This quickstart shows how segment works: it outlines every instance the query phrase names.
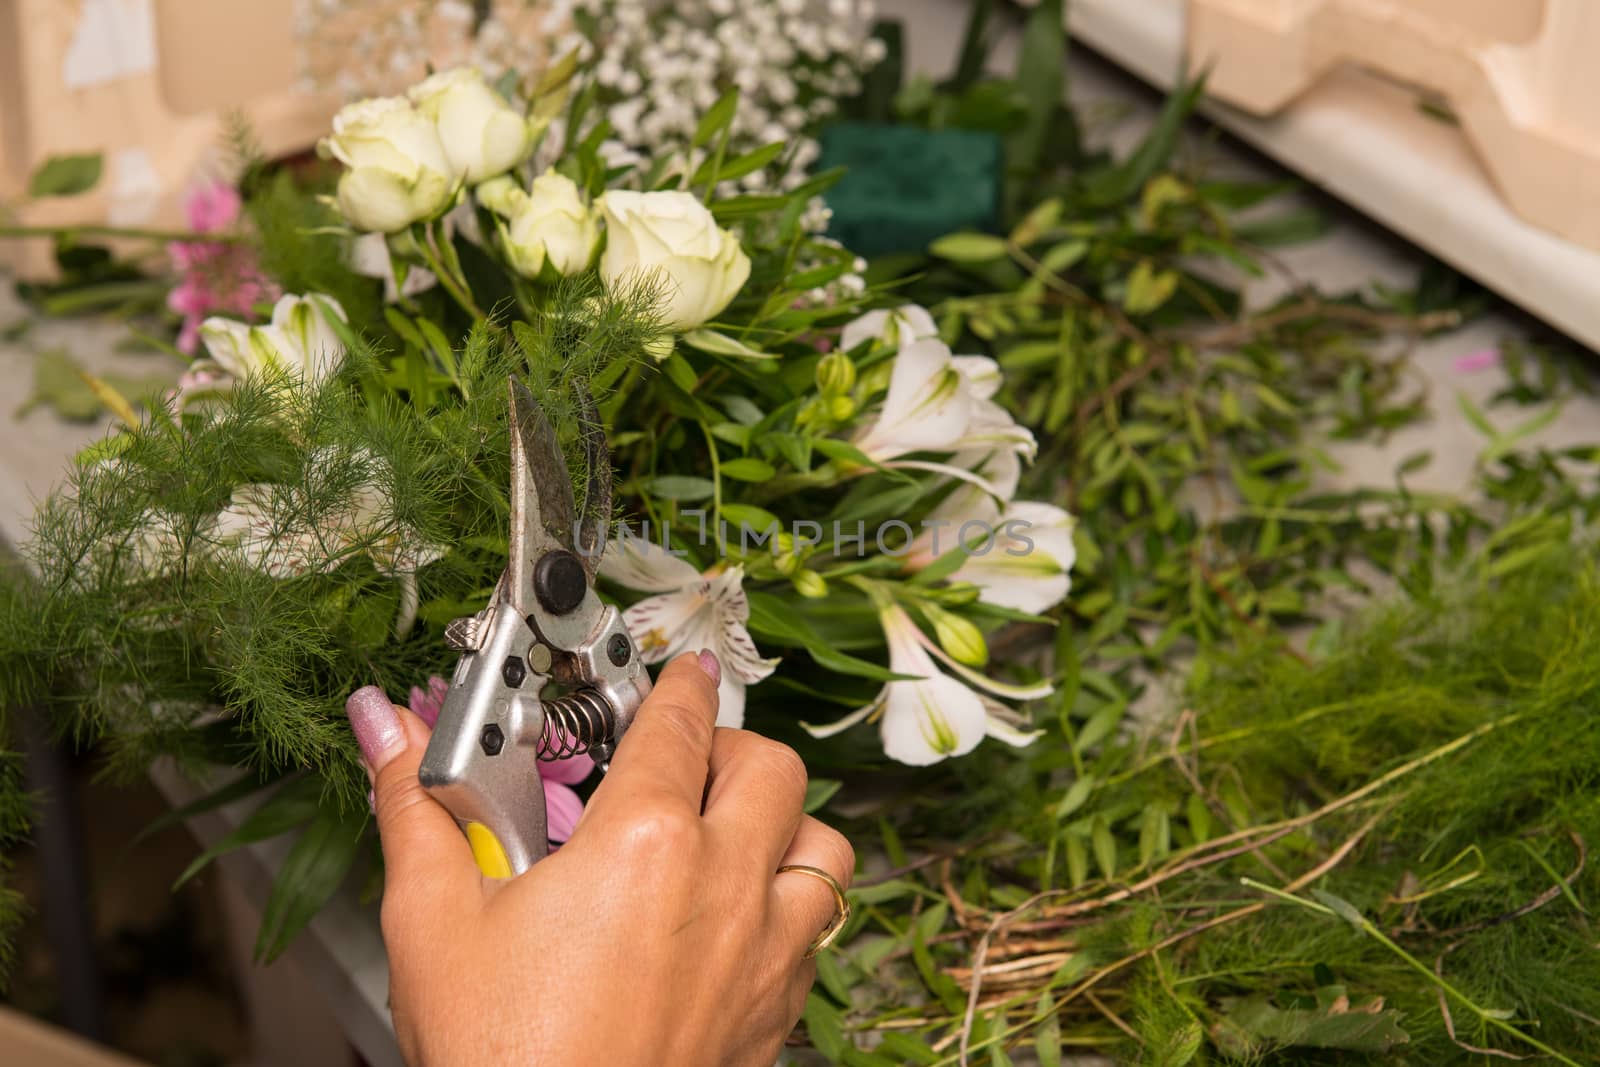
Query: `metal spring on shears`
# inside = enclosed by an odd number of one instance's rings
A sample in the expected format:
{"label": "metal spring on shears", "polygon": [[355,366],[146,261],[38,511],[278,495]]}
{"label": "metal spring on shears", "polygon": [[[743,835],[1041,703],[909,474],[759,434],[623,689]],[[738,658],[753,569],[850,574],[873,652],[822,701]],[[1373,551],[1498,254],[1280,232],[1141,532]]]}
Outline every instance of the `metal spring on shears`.
{"label": "metal spring on shears", "polygon": [[615,732],[615,714],[608,701],[594,689],[581,689],[543,702],[546,721],[538,758],[543,761],[554,761],[585,753],[598,746],[611,743]]}

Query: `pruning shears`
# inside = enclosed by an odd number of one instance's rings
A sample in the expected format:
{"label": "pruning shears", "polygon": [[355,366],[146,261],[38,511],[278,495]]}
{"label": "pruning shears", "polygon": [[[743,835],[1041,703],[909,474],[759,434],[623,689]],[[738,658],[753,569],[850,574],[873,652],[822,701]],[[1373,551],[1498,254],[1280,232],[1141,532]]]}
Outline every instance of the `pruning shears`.
{"label": "pruning shears", "polygon": [[[569,469],[552,425],[525,386],[513,378],[509,383],[511,467],[509,562],[488,604],[478,615],[454,620],[446,629],[446,643],[462,653],[420,768],[420,782],[462,825],[481,871],[500,879],[524,872],[548,853],[547,816],[537,763],[587,753],[604,769],[652,684],[618,610],[601,602],[593,587],[611,505],[612,484],[605,435],[591,396],[580,393],[581,442],[588,472],[583,515],[578,515]],[[564,692],[545,695],[551,682]]]}

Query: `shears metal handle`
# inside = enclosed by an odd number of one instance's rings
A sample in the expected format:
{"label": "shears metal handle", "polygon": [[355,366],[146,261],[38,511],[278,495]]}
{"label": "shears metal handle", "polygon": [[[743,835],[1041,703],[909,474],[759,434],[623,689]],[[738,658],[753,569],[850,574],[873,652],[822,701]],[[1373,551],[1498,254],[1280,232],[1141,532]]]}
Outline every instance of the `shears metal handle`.
{"label": "shears metal handle", "polygon": [[[447,642],[462,653],[419,771],[421,784],[450,811],[465,831],[481,871],[494,878],[523,873],[548,853],[547,818],[538,763],[588,752],[603,769],[652,684],[619,612],[600,601],[592,586],[610,503],[610,477],[597,417],[586,397],[584,442],[589,454],[590,483],[584,522],[575,521],[570,476],[553,431],[525,387],[511,382],[512,500],[510,561],[490,603],[478,616],[454,621],[447,630]],[[543,690],[554,681],[566,692],[546,698]]]}

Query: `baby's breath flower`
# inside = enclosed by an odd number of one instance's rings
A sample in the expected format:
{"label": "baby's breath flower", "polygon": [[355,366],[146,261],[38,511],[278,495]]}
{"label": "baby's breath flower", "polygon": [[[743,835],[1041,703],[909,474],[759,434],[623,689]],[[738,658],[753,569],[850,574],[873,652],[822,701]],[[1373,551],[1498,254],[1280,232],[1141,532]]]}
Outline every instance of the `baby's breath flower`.
{"label": "baby's breath flower", "polygon": [[[673,156],[683,157],[691,170],[706,156],[689,148],[699,120],[729,85],[738,89],[741,97],[726,151],[732,156],[775,141],[794,146],[774,167],[717,185],[718,196],[771,194],[800,186],[820,153],[818,145],[809,135],[815,123],[836,111],[835,98],[859,91],[862,74],[883,57],[884,47],[867,32],[875,13],[874,0],[684,0],[668,6],[642,0],[575,0],[575,7],[590,16],[596,32],[588,38],[575,31],[552,47],[557,54],[582,46],[592,50],[596,80],[604,91],[605,105],[590,121],[609,120],[615,138],[602,147],[608,164]],[[819,203],[805,213],[802,224],[817,233],[828,221]]]}

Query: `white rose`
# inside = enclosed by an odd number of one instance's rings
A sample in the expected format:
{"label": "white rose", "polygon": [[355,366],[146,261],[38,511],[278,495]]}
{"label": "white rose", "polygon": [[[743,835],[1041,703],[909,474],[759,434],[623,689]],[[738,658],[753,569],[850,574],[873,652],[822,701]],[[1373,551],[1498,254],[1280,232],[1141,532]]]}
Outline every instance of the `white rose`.
{"label": "white rose", "polygon": [[679,331],[695,328],[714,317],[726,307],[750,275],[751,262],[731,233],[717,226],[712,214],[694,195],[679,191],[641,193],[621,190],[607,192],[599,201],[607,222],[607,246],[600,264],[600,274],[608,287],[654,275],[660,276],[666,287],[664,312],[668,326]]}
{"label": "white rose", "polygon": [[482,74],[474,68],[464,67],[434,74],[407,92],[419,112],[435,123],[445,153],[456,176],[474,184],[501,174],[527,158],[533,147],[534,130],[527,120],[484,81]]}
{"label": "white rose", "polygon": [[518,201],[528,195],[510,175],[502,175],[479,184],[473,191],[477,202],[494,213],[503,217],[509,217]]}
{"label": "white rose", "polygon": [[394,232],[440,213],[451,200],[457,182],[434,123],[400,97],[363,100],[345,107],[333,118],[333,134],[319,142],[319,153],[336,158],[348,168],[338,183],[337,200],[340,212],[355,228],[375,232]]}
{"label": "white rose", "polygon": [[319,383],[336,372],[345,353],[345,347],[324,315],[324,309],[346,323],[348,319],[337,300],[322,294],[309,294],[303,297],[287,294],[276,303],[270,323],[256,326],[218,317],[209,318],[201,325],[201,336],[214,362],[235,379],[240,379],[269,370]]}
{"label": "white rose", "polygon": [[509,220],[503,231],[505,248],[512,265],[519,273],[531,278],[538,276],[546,261],[561,275],[568,276],[587,270],[599,237],[599,228],[594,212],[583,200],[576,184],[570,179],[553,171],[548,171],[533,182],[529,193],[518,191],[509,198]]}

